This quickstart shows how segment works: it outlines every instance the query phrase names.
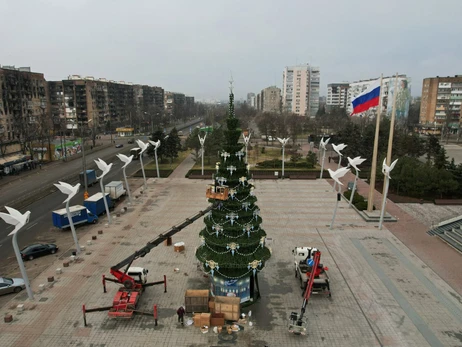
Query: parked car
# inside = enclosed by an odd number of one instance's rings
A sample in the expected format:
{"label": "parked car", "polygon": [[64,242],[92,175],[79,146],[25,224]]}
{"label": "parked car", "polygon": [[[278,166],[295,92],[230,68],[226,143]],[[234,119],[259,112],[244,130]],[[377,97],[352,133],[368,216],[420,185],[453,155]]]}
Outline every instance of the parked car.
{"label": "parked car", "polygon": [[128,142],[128,144],[133,144],[134,143],[134,139],[129,139]]}
{"label": "parked car", "polygon": [[34,244],[29,246],[28,246],[21,250],[20,252],[23,259],[29,260],[33,260],[33,259],[44,255],[53,254],[57,252],[58,248],[56,244]]}
{"label": "parked car", "polygon": [[123,144],[116,144],[115,148],[119,148],[123,147]]}
{"label": "parked car", "polygon": [[11,293],[18,293],[22,290],[25,289],[25,282],[23,279],[19,278],[0,277],[0,295]]}

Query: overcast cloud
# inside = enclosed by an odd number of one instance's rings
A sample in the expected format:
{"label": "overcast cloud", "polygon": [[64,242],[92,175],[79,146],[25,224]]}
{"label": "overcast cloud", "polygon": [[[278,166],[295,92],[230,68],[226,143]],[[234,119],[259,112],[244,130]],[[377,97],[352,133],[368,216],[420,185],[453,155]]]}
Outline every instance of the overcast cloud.
{"label": "overcast cloud", "polygon": [[390,0],[386,1],[356,0],[299,0],[295,1],[253,0],[172,0],[168,1],[120,0],[0,0],[1,32],[0,65],[30,66],[33,71],[44,72],[46,80],[59,80],[73,74],[159,86],[166,90],[186,93],[200,99],[208,98],[227,99],[229,77],[231,70],[235,81],[235,93],[238,98],[245,97],[248,92],[257,92],[270,85],[281,86],[284,66],[310,62],[321,69],[321,95],[326,95],[327,83],[359,80],[403,72],[412,78],[412,95],[421,95],[422,78],[429,77],[462,74],[462,26],[460,19],[462,0]]}

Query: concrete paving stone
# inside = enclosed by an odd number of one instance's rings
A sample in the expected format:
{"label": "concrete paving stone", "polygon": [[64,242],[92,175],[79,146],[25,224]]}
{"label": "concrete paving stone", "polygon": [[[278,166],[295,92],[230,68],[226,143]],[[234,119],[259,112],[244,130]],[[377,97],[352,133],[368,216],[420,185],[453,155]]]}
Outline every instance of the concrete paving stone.
{"label": "concrete paving stone", "polygon": [[[443,332],[456,326],[448,311],[402,261],[392,261],[394,252],[379,239],[386,239],[448,298],[459,309],[462,305],[451,292],[451,288],[385,228],[381,230],[363,221],[344,201],[340,202],[334,230],[328,229],[335,204],[335,194],[327,181],[285,181],[256,181],[256,191],[264,228],[271,239],[272,257],[259,277],[262,293],[261,301],[251,307],[254,327],[245,326],[245,330],[237,335],[237,344],[252,346],[303,346],[307,343],[322,346],[426,346],[427,342],[355,246],[351,240],[358,239],[385,274],[444,344],[456,345],[459,340]],[[109,319],[106,312],[88,313],[87,318],[90,327],[83,327],[82,303],[88,307],[109,306],[117,288],[116,284],[107,282],[108,293],[103,293],[101,279],[103,273],[110,277],[109,268],[141,247],[161,233],[208,206],[204,181],[183,179],[187,167],[180,169],[176,179],[160,179],[148,182],[149,188],[127,214],[121,215],[119,225],[112,225],[92,244],[92,254],[83,256],[84,260],[67,268],[50,292],[47,306],[38,304],[35,310],[23,312],[27,325],[16,321],[12,325],[0,324],[0,333],[10,339],[12,346],[60,346],[67,344],[122,346],[160,345],[165,346],[214,346],[224,343],[212,332],[203,335],[196,327],[178,327],[175,309],[184,302],[185,289],[208,289],[208,281],[198,267],[194,254],[199,242],[198,233],[204,226],[202,218],[175,236],[172,242],[185,241],[186,250],[176,254],[171,247],[160,245],[143,258],[138,259],[134,265],[148,267],[150,280],[160,280],[167,275],[168,292],[164,294],[162,285],[146,288],[139,309],[152,312],[153,303],[159,307],[159,324],[156,328],[152,318],[137,316],[131,320],[117,321]],[[322,263],[329,267],[333,295],[332,299],[314,294],[307,307],[309,337],[290,335],[287,331],[288,317],[291,311],[299,311],[302,301],[301,289],[294,275],[293,260],[290,251],[293,246],[314,246],[322,250]],[[425,302],[412,292],[425,296]],[[45,273],[57,268],[55,263]],[[181,268],[177,274],[172,271],[175,267]],[[403,275],[410,282],[401,282]],[[379,255],[388,254],[390,259]]]}

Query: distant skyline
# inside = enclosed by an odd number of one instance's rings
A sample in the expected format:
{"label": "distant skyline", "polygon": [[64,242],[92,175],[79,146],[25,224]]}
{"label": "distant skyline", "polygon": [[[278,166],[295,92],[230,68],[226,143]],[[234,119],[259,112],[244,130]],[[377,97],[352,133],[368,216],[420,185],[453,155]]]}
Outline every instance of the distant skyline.
{"label": "distant skyline", "polygon": [[112,0],[69,0],[0,0],[2,12],[2,47],[0,54],[0,65],[30,66],[33,71],[44,73],[47,80],[62,80],[73,74],[141,84],[158,85],[169,91],[181,92],[199,99],[226,99],[229,92],[228,81],[232,72],[237,98],[245,98],[248,92],[258,92],[271,85],[281,87],[283,67],[308,63],[321,69],[321,95],[327,95],[327,83],[350,82],[398,73],[405,74],[412,79],[412,94],[417,97],[421,92],[423,78],[461,74],[462,45],[458,44],[462,33],[459,16],[462,9],[462,0],[389,0],[385,2],[374,2],[363,0],[334,0],[323,2],[295,0],[287,2],[268,0],[243,1],[179,0],[168,2],[137,0],[130,1]]}

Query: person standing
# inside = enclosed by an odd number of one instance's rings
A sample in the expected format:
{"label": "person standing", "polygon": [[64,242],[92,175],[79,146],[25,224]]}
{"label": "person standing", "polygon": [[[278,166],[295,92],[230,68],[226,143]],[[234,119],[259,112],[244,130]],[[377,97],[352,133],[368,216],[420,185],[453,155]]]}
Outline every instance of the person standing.
{"label": "person standing", "polygon": [[183,306],[180,306],[177,311],[178,318],[178,322],[181,322],[181,325],[184,325],[184,320],[185,310]]}

